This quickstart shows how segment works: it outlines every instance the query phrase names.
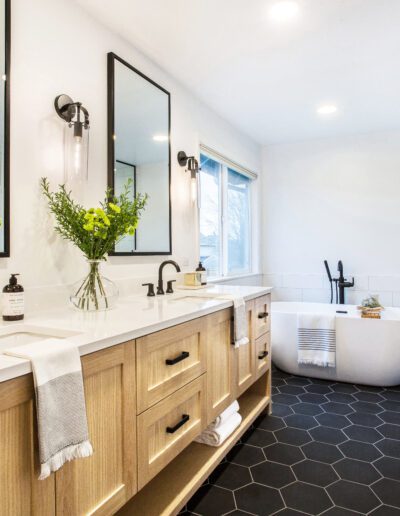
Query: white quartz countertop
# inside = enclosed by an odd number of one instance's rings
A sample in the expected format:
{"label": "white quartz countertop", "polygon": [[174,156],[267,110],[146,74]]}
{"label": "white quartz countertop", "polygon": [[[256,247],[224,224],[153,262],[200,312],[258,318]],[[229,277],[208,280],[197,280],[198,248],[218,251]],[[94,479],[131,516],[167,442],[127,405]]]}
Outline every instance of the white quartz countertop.
{"label": "white quartz countertop", "polygon": [[[135,295],[120,298],[116,307],[109,311],[84,313],[69,307],[44,313],[37,313],[27,316],[23,321],[16,323],[0,322],[0,339],[2,331],[13,328],[20,328],[21,332],[37,330],[41,334],[40,328],[48,328],[60,331],[67,331],[75,334],[67,338],[78,345],[81,356],[155,332],[233,306],[233,297],[242,297],[247,301],[271,292],[271,288],[265,287],[230,286],[226,285],[212,285],[204,289],[198,290],[176,290],[174,294],[151,297],[144,295]],[[0,382],[8,380],[31,372],[31,366],[29,361],[0,354]]]}

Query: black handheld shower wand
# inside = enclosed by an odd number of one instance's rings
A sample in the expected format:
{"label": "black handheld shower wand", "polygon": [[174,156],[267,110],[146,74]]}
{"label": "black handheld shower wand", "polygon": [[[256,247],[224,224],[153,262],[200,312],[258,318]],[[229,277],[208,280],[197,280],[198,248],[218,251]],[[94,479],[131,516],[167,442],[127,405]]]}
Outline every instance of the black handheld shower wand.
{"label": "black handheld shower wand", "polygon": [[329,282],[330,282],[331,294],[331,298],[330,302],[332,305],[333,301],[333,281],[330,270],[327,260],[324,260],[324,262],[328,278]]}

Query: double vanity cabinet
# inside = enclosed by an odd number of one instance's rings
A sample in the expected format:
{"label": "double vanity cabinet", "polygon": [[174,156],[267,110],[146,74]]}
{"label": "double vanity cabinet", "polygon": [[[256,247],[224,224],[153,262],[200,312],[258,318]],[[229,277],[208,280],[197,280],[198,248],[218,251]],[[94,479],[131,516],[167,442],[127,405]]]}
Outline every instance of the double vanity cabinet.
{"label": "double vanity cabinet", "polygon": [[[271,406],[270,343],[270,295],[266,294],[246,302],[249,324],[250,344],[236,348],[232,344],[233,308],[226,308],[151,334],[83,356],[82,361],[89,430],[94,452],[93,457],[72,461],[44,481],[38,481],[37,444],[33,380],[30,374],[0,383],[0,515],[14,516],[35,515],[108,515],[113,514],[149,516],[177,514],[258,415]],[[242,425],[219,447],[215,448],[193,442],[198,434],[235,399],[239,400]]]}

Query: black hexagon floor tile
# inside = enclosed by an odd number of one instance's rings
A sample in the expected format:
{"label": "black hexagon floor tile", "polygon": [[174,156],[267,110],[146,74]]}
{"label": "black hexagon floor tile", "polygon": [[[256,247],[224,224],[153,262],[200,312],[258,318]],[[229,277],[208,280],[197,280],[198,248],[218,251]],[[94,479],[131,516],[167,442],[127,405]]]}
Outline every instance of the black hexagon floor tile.
{"label": "black hexagon floor tile", "polygon": [[378,497],[384,504],[396,507],[396,508],[400,509],[400,483],[395,480],[384,478],[375,483],[372,487],[373,490]]}
{"label": "black hexagon floor tile", "polygon": [[318,404],[319,405],[324,403],[328,401],[328,400],[324,395],[311,393],[307,393],[299,395],[300,400],[303,402]]}
{"label": "black hexagon floor tile", "polygon": [[273,401],[284,405],[293,405],[299,402],[298,398],[294,395],[288,394],[284,394],[280,393],[273,396]]}
{"label": "black hexagon floor tile", "polygon": [[355,397],[354,396],[350,394],[337,392],[334,392],[330,394],[327,394],[327,398],[331,401],[333,402],[349,404],[356,401]]}
{"label": "black hexagon floor tile", "polygon": [[337,447],[329,444],[317,442],[312,442],[307,444],[302,447],[303,451],[307,458],[329,464],[331,464],[343,458],[343,454],[339,450]]}
{"label": "black hexagon floor tile", "polygon": [[376,508],[381,504],[379,500],[369,487],[344,480],[340,480],[326,489],[333,501],[337,506],[358,512],[362,514],[366,514]]}
{"label": "black hexagon floor tile", "polygon": [[279,391],[284,394],[288,394],[295,395],[301,394],[305,392],[303,388],[303,387],[291,385],[285,385],[279,387]]}
{"label": "black hexagon floor tile", "polygon": [[358,412],[368,413],[373,414],[377,414],[383,411],[383,407],[382,409],[378,404],[362,401],[357,401],[351,405],[354,410]]}
{"label": "black hexagon floor tile", "polygon": [[305,387],[306,391],[317,394],[323,394],[332,393],[332,390],[329,385],[317,384],[310,384]]}
{"label": "black hexagon floor tile", "polygon": [[377,427],[378,432],[382,434],[384,437],[397,440],[400,440],[400,426],[386,423],[381,426]]}
{"label": "black hexagon floor tile", "polygon": [[375,444],[375,445],[384,455],[395,458],[400,458],[400,445],[399,441],[385,438],[381,441]]}
{"label": "black hexagon floor tile", "polygon": [[382,402],[381,401],[380,405],[383,409],[387,411],[400,412],[400,403],[399,401],[395,401],[387,400]]}
{"label": "black hexagon floor tile", "polygon": [[392,507],[384,505],[381,506],[370,513],[370,516],[399,516],[400,512],[399,509]]}
{"label": "black hexagon floor tile", "polygon": [[331,384],[331,389],[337,392],[348,394],[353,394],[357,392],[358,392],[358,390],[354,385],[342,383],[337,383],[332,385]]}
{"label": "black hexagon floor tile", "polygon": [[370,427],[375,428],[381,425],[383,421],[380,417],[373,414],[364,413],[360,412],[357,412],[348,416],[347,416],[351,423],[357,425]]}
{"label": "black hexagon floor tile", "polygon": [[251,471],[254,481],[260,484],[275,488],[281,488],[295,481],[296,479],[290,467],[285,465],[267,461],[251,468]]}
{"label": "black hexagon floor tile", "polygon": [[281,492],[287,506],[296,510],[307,512],[309,514],[319,514],[332,506],[332,502],[324,489],[308,484],[300,482],[297,482],[282,489]]}
{"label": "black hexagon floor tile", "polygon": [[299,447],[283,443],[278,443],[264,449],[267,460],[284,464],[288,465],[292,465],[304,459],[304,455]]}
{"label": "black hexagon floor tile", "polygon": [[325,516],[346,516],[357,515],[391,516],[400,512],[400,386],[388,389],[339,383],[292,376],[273,368],[273,416],[261,415],[242,438],[242,442],[235,446],[193,497],[181,515],[189,516],[256,515],[296,516],[319,514]]}
{"label": "black hexagon floor tile", "polygon": [[298,480],[304,482],[322,487],[329,485],[339,479],[338,475],[336,474],[331,465],[325,464],[307,459],[293,466],[292,469]]}
{"label": "black hexagon floor tile", "polygon": [[343,403],[330,401],[330,402],[323,404],[323,408],[325,412],[330,413],[341,415],[347,415],[353,413],[354,411],[350,405]]}
{"label": "black hexagon floor tile", "polygon": [[244,444],[238,444],[228,453],[227,458],[229,462],[248,467],[264,461],[265,459],[263,452],[260,448]]}
{"label": "black hexagon floor tile", "polygon": [[222,488],[233,490],[251,483],[252,479],[248,468],[234,464],[226,462],[218,466],[210,476],[209,481],[210,483]]}
{"label": "black hexagon floor tile", "polygon": [[237,508],[241,510],[246,511],[259,516],[270,515],[275,513],[280,509],[285,507],[280,492],[278,490],[255,483],[246,486],[235,491],[235,496]]}
{"label": "black hexagon floor tile", "polygon": [[305,403],[301,402],[301,403],[296,404],[291,407],[295,413],[300,414],[314,416],[323,413],[323,409],[318,405],[313,404],[309,403]]}
{"label": "black hexagon floor tile", "polygon": [[351,439],[367,443],[374,443],[382,439],[381,434],[376,430],[372,428],[367,427],[363,426],[353,425],[343,430],[345,431],[343,432]]}
{"label": "black hexagon floor tile", "polygon": [[384,401],[384,399],[381,394],[374,393],[362,391],[359,392],[353,395],[357,400],[362,401],[374,403],[378,403],[382,401]]}
{"label": "black hexagon floor tile", "polygon": [[283,417],[294,413],[290,406],[278,403],[274,401],[272,405],[272,411],[273,415],[279,417]]}
{"label": "black hexagon floor tile", "polygon": [[351,440],[339,445],[339,448],[346,457],[364,461],[367,462],[371,462],[375,460],[381,456],[381,453],[372,444]]}
{"label": "black hexagon floor tile", "polygon": [[318,424],[314,417],[307,415],[298,414],[294,414],[286,417],[285,422],[288,427],[291,427],[306,430],[318,426]]}
{"label": "black hexagon floor tile", "polygon": [[308,432],[300,429],[294,428],[285,428],[274,433],[279,442],[289,444],[296,446],[301,446],[312,440]]}
{"label": "black hexagon floor tile", "polygon": [[375,468],[371,464],[364,462],[352,459],[345,458],[336,463],[333,467],[339,476],[342,479],[369,485],[381,478],[381,476]]}
{"label": "black hexagon floor tile", "polygon": [[399,391],[395,391],[387,390],[380,394],[382,397],[388,400],[400,402],[400,393]]}
{"label": "black hexagon floor tile", "polygon": [[234,492],[211,485],[206,485],[199,489],[189,502],[187,506],[188,510],[198,514],[210,516],[219,516],[236,508],[233,493]]}
{"label": "black hexagon floor tile", "polygon": [[340,429],[344,428],[350,425],[350,421],[345,416],[327,413],[325,413],[315,416],[321,426],[323,426]]}
{"label": "black hexagon floor tile", "polygon": [[379,472],[385,477],[400,481],[400,459],[396,459],[391,457],[387,457],[385,456],[374,462],[374,465]]}
{"label": "black hexagon floor tile", "polygon": [[344,434],[342,430],[323,426],[319,426],[312,429],[309,432],[313,439],[320,442],[330,444],[336,445],[342,443],[348,439],[346,435]]}
{"label": "black hexagon floor tile", "polygon": [[400,425],[400,413],[388,411],[384,411],[386,412],[383,412],[378,416],[385,422]]}
{"label": "black hexagon floor tile", "polygon": [[280,429],[285,427],[286,425],[283,419],[279,417],[273,416],[263,415],[265,416],[260,416],[255,422],[254,426],[260,429],[271,431],[279,430]]}
{"label": "black hexagon floor tile", "polygon": [[249,430],[244,434],[242,438],[242,442],[253,446],[264,447],[268,446],[276,442],[276,438],[275,438],[273,433],[268,431],[256,428],[254,428]]}

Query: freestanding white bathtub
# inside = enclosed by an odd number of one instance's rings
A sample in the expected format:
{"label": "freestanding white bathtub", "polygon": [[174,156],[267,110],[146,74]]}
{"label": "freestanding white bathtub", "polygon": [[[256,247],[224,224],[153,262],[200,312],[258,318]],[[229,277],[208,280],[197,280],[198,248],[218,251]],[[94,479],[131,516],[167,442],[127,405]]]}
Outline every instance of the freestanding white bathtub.
{"label": "freestanding white bathtub", "polygon": [[[400,309],[394,308],[388,308],[383,312],[381,320],[362,319],[355,305],[333,305],[318,303],[286,302],[272,302],[271,328],[272,346],[272,358],[277,367],[284,371],[292,374],[323,379],[333,379],[338,381],[378,386],[394,386],[400,384]],[[349,314],[336,314],[336,368],[330,368],[298,364],[297,357],[297,314],[306,312],[325,313],[336,313],[336,310],[347,310]]]}

